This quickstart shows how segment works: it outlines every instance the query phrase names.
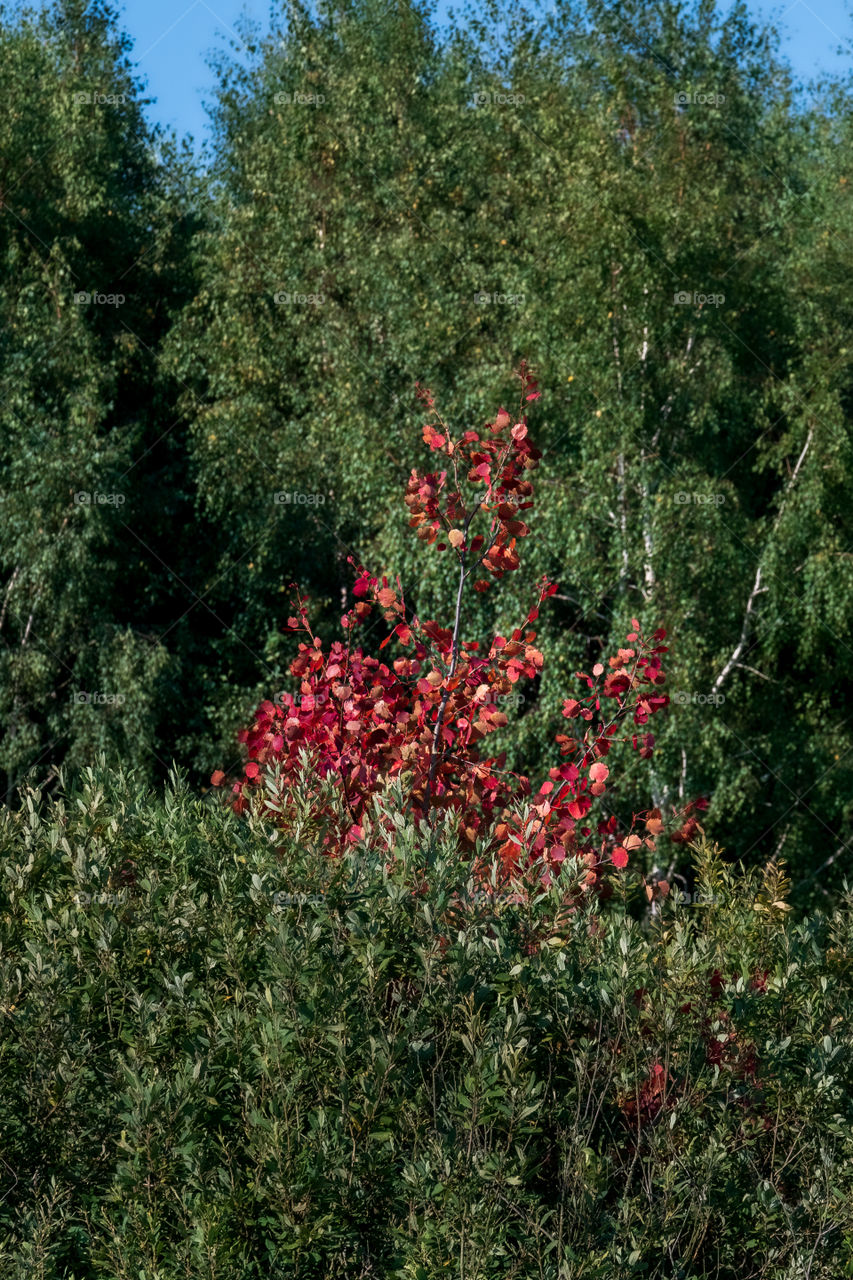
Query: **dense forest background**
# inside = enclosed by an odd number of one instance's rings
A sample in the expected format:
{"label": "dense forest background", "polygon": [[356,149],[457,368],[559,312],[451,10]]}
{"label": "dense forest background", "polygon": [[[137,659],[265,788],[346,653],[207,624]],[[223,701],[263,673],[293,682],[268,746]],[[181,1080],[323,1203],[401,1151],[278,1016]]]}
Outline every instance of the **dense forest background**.
{"label": "dense forest background", "polygon": [[286,687],[296,640],[282,631],[293,580],[312,596],[316,632],[331,640],[352,597],[348,556],[400,577],[420,615],[447,619],[453,587],[450,564],[420,556],[401,498],[411,467],[425,460],[413,383],[427,384],[453,425],[480,424],[513,395],[512,368],[528,358],[544,392],[531,413],[531,434],[544,453],[524,575],[466,611],[465,635],[475,639],[526,614],[532,580],[545,572],[561,584],[539,624],[546,670],[513,713],[503,739],[515,766],[534,776],[548,765],[575,670],[619,644],[634,617],[669,629],[672,709],[658,730],[653,778],[640,760],[612,803],[622,813],[708,794],[707,831],[748,865],[782,853],[802,899],[822,898],[844,875],[853,827],[853,734],[850,713],[853,594],[853,243],[851,82],[799,92],[771,34],[752,25],[744,8],[655,0],[557,0],[546,12],[490,3],[439,27],[428,4],[363,0],[283,8],[277,30],[251,44],[252,67],[221,59],[210,163],[148,124],[119,17],[104,3],[66,0],[45,13],[0,10],[4,108],[0,118],[0,785],[9,804],[25,779],[49,785],[62,765],[78,771],[102,751],[161,783],[175,759],[199,787],[238,759],[234,734],[260,698]]}

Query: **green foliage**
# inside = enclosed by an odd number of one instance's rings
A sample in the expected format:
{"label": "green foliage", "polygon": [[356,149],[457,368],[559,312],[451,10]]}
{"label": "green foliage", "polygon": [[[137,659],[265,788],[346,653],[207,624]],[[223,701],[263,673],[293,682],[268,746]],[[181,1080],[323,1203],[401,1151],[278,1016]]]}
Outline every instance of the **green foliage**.
{"label": "green foliage", "polygon": [[[571,674],[617,643],[633,615],[662,622],[674,640],[673,713],[659,736],[652,801],[662,807],[699,792],[711,794],[710,829],[733,852],[760,861],[783,849],[798,879],[814,868],[814,828],[844,850],[850,840],[850,731],[845,712],[847,678],[837,656],[850,648],[850,372],[843,241],[850,224],[848,91],[803,111],[769,33],[752,26],[739,6],[724,17],[709,3],[556,4],[548,14],[492,5],[438,37],[427,7],[348,2],[292,10],[248,66],[220,65],[215,220],[197,241],[203,284],[167,342],[163,361],[182,383],[202,508],[219,529],[217,606],[240,617],[220,656],[232,690],[250,677],[246,638],[267,663],[267,697],[282,654],[277,595],[295,572],[334,628],[350,587],[344,558],[401,572],[407,596],[424,616],[449,616],[452,584],[437,564],[424,570],[392,494],[405,483],[418,428],[409,397],[415,378],[430,387],[455,424],[479,426],[505,392],[504,371],[524,356],[534,361],[543,391],[538,439],[543,449],[532,577],[545,573],[562,585],[539,635],[547,659],[543,678],[504,736],[516,768],[541,769]],[[485,637],[521,613],[524,584],[510,583],[499,604],[485,598],[466,607],[466,632]],[[648,801],[646,778],[633,775],[618,801],[624,818]],[[275,506],[279,489],[321,495],[323,505]],[[253,553],[236,602],[233,565],[245,547]]]}
{"label": "green foliage", "polygon": [[33,766],[43,778],[61,759],[82,766],[97,749],[152,770],[176,737],[168,722],[176,670],[174,639],[166,641],[163,617],[178,614],[174,576],[188,552],[174,553],[175,523],[187,518],[187,464],[167,384],[157,372],[156,350],[174,312],[191,296],[185,246],[196,225],[190,204],[194,183],[181,152],[146,129],[124,37],[108,4],[69,2],[39,14],[24,11],[13,24],[0,12],[0,48],[7,105],[0,124],[3,176],[0,182],[0,514],[0,713],[4,729],[0,751],[0,779],[4,800]]}
{"label": "green foliage", "polygon": [[[61,0],[46,14],[0,12],[6,107],[0,126],[0,712],[4,793],[102,749],[162,781],[174,757],[200,781],[232,756],[234,726],[281,687],[294,648],[280,628],[291,581],[311,593],[326,636],[351,602],[347,555],[377,571],[399,567],[407,597],[423,616],[447,617],[451,585],[438,563],[423,571],[397,502],[419,433],[411,386],[429,384],[455,424],[480,426],[508,390],[504,373],[526,357],[540,377],[543,461],[532,573],[562,584],[540,633],[545,673],[502,735],[513,767],[541,773],[568,682],[620,640],[632,615],[662,622],[673,639],[673,714],[659,738],[651,800],[660,807],[709,793],[709,831],[734,855],[756,863],[784,854],[800,906],[838,887],[853,828],[848,655],[853,604],[850,297],[850,83],[829,84],[807,104],[795,91],[773,32],[706,0],[567,0],[526,10],[491,2],[439,29],[430,5],[354,0],[287,7],[269,38],[250,39],[251,63],[219,61],[213,165],[202,175],[173,141],[146,128],[126,42],[107,3]],[[526,607],[525,583],[469,606],[466,634],[503,631]],[[633,772],[615,801],[622,821],[649,801],[645,776]],[[122,306],[74,305],[76,291],[124,294]],[[125,502],[75,504],[75,493],[119,495]],[[124,698],[78,704],[75,693]]]}
{"label": "green foliage", "polygon": [[554,1277],[698,1277],[837,1280],[851,1261],[853,1173],[850,1048],[853,900],[848,894],[835,912],[795,923],[783,910],[756,909],[783,899],[779,868],[735,873],[711,846],[698,847],[696,894],[642,915],[626,881],[604,913],[578,912],[539,948],[529,940],[552,917],[559,890],[526,904],[475,898],[450,825],[432,837],[398,819],[393,849],[381,858],[357,849],[339,861],[319,857],[307,810],[285,834],[236,817],[174,779],[161,800],[101,764],[50,800],[32,791],[0,824],[0,1035],[1,1111],[0,1272],[2,1280],[307,1277]]}

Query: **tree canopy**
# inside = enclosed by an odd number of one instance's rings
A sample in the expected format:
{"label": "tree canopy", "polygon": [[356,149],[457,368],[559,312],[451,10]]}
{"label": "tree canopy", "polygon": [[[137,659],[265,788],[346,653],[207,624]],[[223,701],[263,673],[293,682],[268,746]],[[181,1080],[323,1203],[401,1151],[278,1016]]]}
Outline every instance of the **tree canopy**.
{"label": "tree canopy", "polygon": [[[558,0],[547,12],[489,3],[439,26],[429,5],[355,0],[284,8],[268,37],[254,39],[251,63],[219,61],[213,165],[203,173],[176,141],[147,125],[126,39],[109,5],[66,0],[45,14],[0,14],[7,108],[0,123],[0,475],[0,709],[6,790],[104,749],[161,778],[174,756],[199,780],[236,751],[232,734],[258,699],[282,687],[295,642],[281,631],[291,581],[311,594],[329,635],[352,600],[348,557],[401,577],[407,595],[425,615],[447,616],[453,584],[437,562],[425,573],[400,500],[420,426],[413,383],[428,384],[457,426],[480,426],[509,391],[508,370],[526,357],[541,383],[537,440],[543,451],[530,573],[561,583],[539,624],[546,668],[502,734],[510,756],[530,773],[553,737],[572,672],[618,643],[634,615],[671,633],[670,716],[659,732],[652,797],[639,773],[613,802],[627,810],[709,794],[708,831],[751,863],[783,850],[799,880],[817,892],[843,871],[851,837],[850,620],[853,615],[851,308],[850,84],[837,82],[804,99],[780,56],[775,35],[752,24],[744,7],[656,0]],[[527,609],[526,583],[509,582],[497,606],[482,596],[466,618],[467,634],[485,633]]]}

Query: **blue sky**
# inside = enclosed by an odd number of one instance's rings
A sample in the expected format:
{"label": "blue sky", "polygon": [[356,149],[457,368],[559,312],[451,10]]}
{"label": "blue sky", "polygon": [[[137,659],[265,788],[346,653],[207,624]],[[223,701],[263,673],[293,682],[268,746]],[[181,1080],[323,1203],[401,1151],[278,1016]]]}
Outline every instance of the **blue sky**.
{"label": "blue sky", "polygon": [[[229,40],[238,40],[235,24],[242,13],[260,22],[264,28],[268,25],[269,0],[127,0],[121,7],[125,26],[134,40],[134,54],[140,74],[148,80],[147,95],[158,100],[148,110],[151,118],[180,132],[193,134],[198,145],[207,135],[207,120],[203,102],[212,96],[213,77],[205,58],[210,49],[227,47]],[[853,21],[853,0],[784,0],[776,5],[752,0],[748,7],[756,19],[764,22],[773,17],[786,33],[782,48],[798,76],[806,82],[821,72],[838,72],[849,68]],[[838,47],[844,43],[847,53],[839,57]],[[440,4],[439,13],[446,12],[447,4]]]}

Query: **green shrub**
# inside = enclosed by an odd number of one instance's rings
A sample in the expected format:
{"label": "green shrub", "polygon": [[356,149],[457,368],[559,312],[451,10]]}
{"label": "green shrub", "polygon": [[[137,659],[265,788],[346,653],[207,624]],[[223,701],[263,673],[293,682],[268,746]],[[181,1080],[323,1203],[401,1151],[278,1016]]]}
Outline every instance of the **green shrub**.
{"label": "green shrub", "polygon": [[133,1280],[398,1277],[408,1280],[651,1276],[826,1279],[853,1273],[850,985],[853,931],[850,896],[830,915],[794,922],[786,912],[781,871],[735,873],[707,846],[697,850],[697,891],[689,903],[664,900],[651,915],[622,879],[606,908],[586,908],[553,927],[560,886],[533,903],[477,898],[456,853],[452,826],[429,838],[399,819],[394,851],[385,861],[358,849],[338,862],[316,856],[318,836],[300,812],[285,836],[193,796],[178,778],[160,801],[101,765],[48,803],[35,794],[0,817],[0,1024],[0,1280]]}

